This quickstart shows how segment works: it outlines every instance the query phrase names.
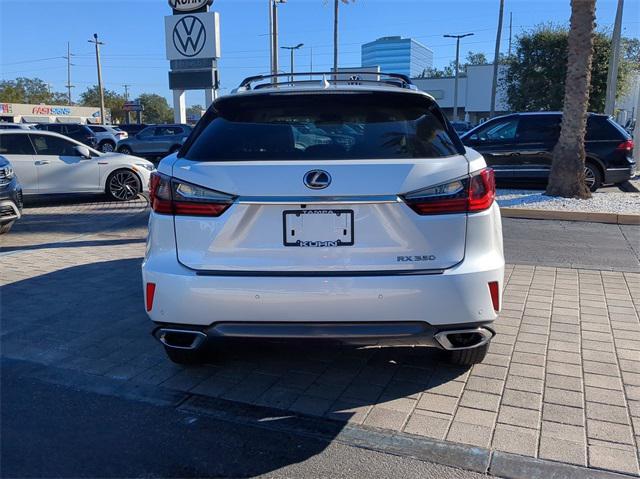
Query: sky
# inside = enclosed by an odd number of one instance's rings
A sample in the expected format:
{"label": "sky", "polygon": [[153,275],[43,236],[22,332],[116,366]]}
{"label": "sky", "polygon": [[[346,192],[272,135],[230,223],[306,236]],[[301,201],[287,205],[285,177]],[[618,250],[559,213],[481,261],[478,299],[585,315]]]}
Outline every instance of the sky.
{"label": "sky", "polygon": [[[128,84],[131,99],[142,93],[159,93],[172,101],[168,83],[168,62],[165,57],[164,16],[172,14],[167,0],[0,0],[0,78],[8,80],[21,76],[42,78],[54,91],[66,91],[66,42],[71,44],[73,99],[97,81],[94,46],[87,41],[97,32],[104,44],[101,48],[104,87],[124,93],[124,84]],[[475,33],[473,37],[462,39],[461,57],[469,51],[484,52],[492,60],[495,46],[499,0],[357,0],[340,7],[339,67],[360,66],[360,45],[380,37],[395,35],[414,38],[433,50],[435,67],[443,67],[455,58],[455,40],[443,38],[443,34]],[[222,93],[229,92],[246,76],[269,72],[268,0],[214,0],[212,10],[220,12],[221,34],[221,55],[219,66]],[[328,70],[332,65],[332,34],[333,0],[288,0],[279,9],[280,45],[305,44],[296,55],[296,69],[308,69],[312,58],[314,70]],[[513,37],[542,23],[568,25],[570,10],[569,0],[505,0],[505,16],[501,46],[502,53],[507,51],[509,40],[509,13],[513,16]],[[626,0],[623,16],[623,36],[640,37],[640,0]],[[612,30],[617,0],[597,0],[596,20],[599,29]],[[187,104],[204,104],[204,93],[197,91],[187,92]],[[289,52],[281,51],[280,68],[289,70]]]}

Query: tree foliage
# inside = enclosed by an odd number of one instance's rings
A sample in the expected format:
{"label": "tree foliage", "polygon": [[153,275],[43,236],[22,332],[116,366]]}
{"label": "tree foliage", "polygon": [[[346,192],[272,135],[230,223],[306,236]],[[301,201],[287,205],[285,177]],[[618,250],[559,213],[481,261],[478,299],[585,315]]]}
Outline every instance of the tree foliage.
{"label": "tree foliage", "polygon": [[[567,50],[568,28],[550,25],[542,25],[517,37],[515,52],[507,61],[509,67],[503,81],[510,109],[517,111],[562,110],[565,90],[565,79],[567,71]],[[609,57],[611,49],[611,37],[603,32],[595,32],[594,37],[594,53],[592,61],[592,71],[588,111],[600,112],[604,110]],[[624,39],[622,44],[623,48],[618,74],[618,96],[623,95],[629,87],[629,73],[639,66],[640,47],[637,39]]]}
{"label": "tree foliage", "polygon": [[[105,89],[103,93],[104,97],[105,107],[111,111],[111,122],[116,123],[125,121],[126,114],[124,110],[124,104],[126,100],[124,96],[112,90]],[[95,85],[86,89],[80,96],[80,104],[83,106],[89,106],[96,107],[100,106],[100,98],[98,86]]]}
{"label": "tree foliage", "polygon": [[141,94],[138,99],[143,106],[144,109],[143,116],[145,123],[168,123],[173,121],[173,111],[169,106],[167,100],[163,96],[156,94]]}
{"label": "tree foliage", "polygon": [[[441,69],[433,68],[425,69],[419,77],[420,78],[440,78],[451,77],[455,75],[455,60],[452,60],[450,63]],[[469,51],[466,57],[466,61],[460,63],[459,70],[459,75],[466,75],[466,68],[470,65],[483,65],[488,63],[485,53],[479,52],[475,52]]]}
{"label": "tree foliage", "polygon": [[0,81],[0,101],[8,103],[45,104],[67,104],[67,96],[63,93],[51,92],[47,83],[38,78],[33,78],[19,77],[14,80],[6,80]]}

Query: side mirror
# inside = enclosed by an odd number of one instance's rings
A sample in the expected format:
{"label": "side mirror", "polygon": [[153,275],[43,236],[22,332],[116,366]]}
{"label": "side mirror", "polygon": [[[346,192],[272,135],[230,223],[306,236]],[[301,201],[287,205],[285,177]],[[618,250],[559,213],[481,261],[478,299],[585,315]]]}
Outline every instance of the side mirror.
{"label": "side mirror", "polygon": [[83,145],[75,145],[75,150],[79,155],[85,159],[91,159],[91,154],[89,148]]}

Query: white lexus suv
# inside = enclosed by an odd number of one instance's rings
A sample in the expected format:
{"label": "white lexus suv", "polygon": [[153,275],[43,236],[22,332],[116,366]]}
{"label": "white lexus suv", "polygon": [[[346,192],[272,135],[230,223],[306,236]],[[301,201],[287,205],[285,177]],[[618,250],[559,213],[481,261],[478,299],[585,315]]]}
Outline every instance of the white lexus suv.
{"label": "white lexus suv", "polygon": [[495,198],[494,175],[478,152],[465,148],[432,97],[416,89],[404,75],[371,73],[372,80],[341,80],[330,74],[307,75],[281,81],[283,75],[250,77],[232,94],[218,99],[208,110],[178,153],[166,157],[152,175],[150,190],[152,209],[146,253],[142,268],[146,311],[156,326],[154,334],[164,345],[170,360],[182,363],[201,361],[202,351],[224,338],[336,339],[356,343],[428,344],[449,351],[453,363],[468,365],[483,361],[494,333],[490,326],[500,310],[504,269],[501,217]]}

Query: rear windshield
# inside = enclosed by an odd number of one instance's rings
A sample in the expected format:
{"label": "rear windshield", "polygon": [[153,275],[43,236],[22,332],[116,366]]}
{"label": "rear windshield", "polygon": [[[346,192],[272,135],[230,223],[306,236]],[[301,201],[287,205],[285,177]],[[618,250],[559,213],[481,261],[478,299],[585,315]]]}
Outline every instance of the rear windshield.
{"label": "rear windshield", "polygon": [[218,100],[215,110],[210,108],[181,153],[187,159],[196,161],[353,159],[383,159],[444,157],[459,154],[464,151],[458,140],[451,137],[440,112],[433,102],[426,97],[406,94],[331,94],[288,95],[284,94],[237,97]]}
{"label": "rear windshield", "polygon": [[589,116],[587,123],[586,136],[586,141],[620,141],[629,137],[625,130],[607,117],[603,116]]}

